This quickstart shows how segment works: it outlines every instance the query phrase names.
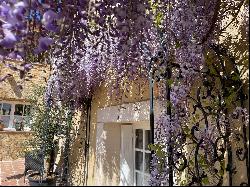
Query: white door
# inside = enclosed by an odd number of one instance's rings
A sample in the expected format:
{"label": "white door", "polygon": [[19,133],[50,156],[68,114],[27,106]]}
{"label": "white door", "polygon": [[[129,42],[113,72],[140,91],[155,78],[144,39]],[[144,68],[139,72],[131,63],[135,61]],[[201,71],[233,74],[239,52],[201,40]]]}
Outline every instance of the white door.
{"label": "white door", "polygon": [[121,146],[120,165],[120,185],[123,186],[131,186],[133,185],[134,173],[134,169],[133,171],[134,166],[133,153],[133,126],[131,125],[121,125]]}
{"label": "white door", "polygon": [[151,143],[150,128],[149,124],[137,124],[139,125],[134,125],[134,131],[133,129],[134,139],[134,186],[149,186],[148,182],[150,177],[149,168],[150,170],[150,163],[151,153],[149,150],[148,145]]}

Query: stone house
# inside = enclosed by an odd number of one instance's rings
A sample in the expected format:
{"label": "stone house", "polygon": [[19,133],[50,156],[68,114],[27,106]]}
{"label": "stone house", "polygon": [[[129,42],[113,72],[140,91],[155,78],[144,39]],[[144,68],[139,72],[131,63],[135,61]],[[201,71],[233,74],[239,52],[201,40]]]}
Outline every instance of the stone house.
{"label": "stone house", "polygon": [[[0,131],[0,160],[4,160],[15,159],[21,156],[20,154],[23,149],[23,142],[28,139],[31,134],[29,126],[25,123],[25,119],[29,112],[30,108],[28,99],[29,95],[35,87],[35,86],[45,84],[48,73],[48,69],[45,65],[35,64],[33,68],[27,75],[25,79],[20,79],[20,75],[18,71],[13,71],[8,68],[7,69],[3,63],[0,64],[0,77],[3,77],[8,74],[12,74],[4,82],[0,82],[0,118],[5,126],[3,131]],[[15,66],[19,68],[22,63],[23,62],[19,61],[10,60],[6,62]],[[31,78],[28,80],[27,78]]]}
{"label": "stone house", "polygon": [[[104,82],[92,97],[90,116],[91,114],[89,137],[89,148],[88,157],[84,157],[85,152],[86,132],[84,117],[85,113],[79,112],[79,116],[80,124],[74,127],[75,134],[70,141],[71,145],[69,153],[69,179],[70,185],[85,185],[114,186],[118,185],[125,186],[141,186],[148,185],[147,181],[149,177],[149,164],[150,152],[146,146],[150,141],[149,102],[149,83],[145,79],[142,85],[144,92],[138,92],[136,84],[132,82],[126,97],[124,94],[122,100],[117,100],[108,94],[110,89]],[[0,131],[0,160],[7,159],[13,159],[18,157],[15,152],[22,149],[20,145],[15,142],[21,142],[27,138],[27,134],[30,134],[27,126],[23,129],[27,131],[16,131],[14,123],[15,119],[24,119],[29,103],[27,97],[35,84],[45,84],[47,75],[44,71],[46,68],[38,64],[30,72],[33,75],[32,82],[28,81],[19,80],[17,72],[3,83],[0,83],[0,116],[4,121],[6,127],[5,131]],[[156,84],[154,90],[154,105],[155,118],[157,118],[161,109],[158,100],[158,89]],[[235,183],[233,184],[239,185],[237,179],[242,180],[246,180],[246,168],[242,167],[238,173],[234,175]],[[0,65],[0,77],[6,73],[6,68]],[[224,185],[228,184],[228,176],[225,176]],[[245,104],[249,112],[248,100]],[[11,63],[20,63],[13,60]],[[198,83],[193,85],[197,87]]]}
{"label": "stone house", "polygon": [[[136,87],[132,86],[130,90],[129,95],[120,102],[109,96],[108,89],[105,85],[101,86],[95,93],[92,100],[91,112],[90,133],[88,160],[87,163],[84,157],[85,146],[84,145],[86,129],[84,119],[75,129],[76,134],[71,140],[71,146],[69,156],[70,185],[80,185],[115,186],[144,186],[148,185],[147,181],[149,178],[149,166],[150,152],[147,147],[148,143],[150,142],[149,99],[149,83],[146,81],[144,85],[144,95],[138,95],[136,91]],[[155,119],[158,117],[161,110],[157,95],[158,89],[156,84],[154,90],[154,107]],[[240,177],[242,180],[247,178],[246,173],[246,169],[242,163],[242,172]],[[225,174],[224,186],[228,184],[228,176]],[[238,185],[237,179],[239,179],[238,174],[233,177]],[[83,173],[88,172],[87,178]],[[246,106],[248,107],[247,101]]]}
{"label": "stone house", "polygon": [[[87,161],[84,157],[86,137],[85,121],[81,118],[86,114],[79,112],[79,120],[82,120],[79,126],[75,127],[76,135],[72,138],[69,156],[69,168],[70,178],[69,180],[71,185],[78,185],[119,186],[140,186],[147,185],[147,180],[149,177],[149,158],[150,152],[147,148],[147,144],[150,140],[149,103],[149,82],[144,80],[143,88],[144,92],[139,94],[134,83],[131,83],[128,96],[123,96],[122,102],[116,100],[108,94],[110,88],[105,83],[95,92],[92,100],[89,141],[89,149]],[[233,164],[238,172],[233,173],[233,185],[239,185],[243,181],[248,181],[247,169],[245,161],[241,162],[237,159],[236,146],[234,141],[233,148]],[[155,120],[161,109],[158,100],[158,89],[156,84],[154,88],[155,94],[154,100]],[[249,69],[242,75],[245,80],[244,91],[248,95],[249,89]],[[226,33],[232,36],[232,38],[237,38],[238,32],[229,27]],[[224,173],[224,178],[223,185],[229,185],[229,177],[227,173]],[[249,98],[243,104],[249,113]],[[247,141],[245,145],[249,146],[249,127],[247,127]],[[198,81],[194,86],[194,90],[202,83]],[[245,156],[249,158],[249,148]],[[249,53],[248,49],[243,49],[248,55]],[[236,122],[235,128],[240,126]],[[238,56],[238,59],[246,57]],[[248,62],[244,65],[247,67]],[[87,171],[88,175],[84,175]]]}
{"label": "stone house", "polygon": [[[69,163],[70,185],[122,185],[126,186],[147,185],[147,180],[149,177],[149,159],[150,151],[146,148],[150,138],[149,106],[149,100],[150,96],[148,80],[143,80],[142,88],[144,92],[138,92],[136,82],[131,82],[127,96],[123,95],[122,101],[118,101],[114,98],[110,97],[109,93],[110,87],[105,83],[94,93],[91,105],[91,114],[89,138],[89,149],[87,161],[84,157],[86,138],[86,123],[82,117],[84,113],[79,112],[80,125],[75,127],[75,135],[71,140]],[[247,181],[247,168],[244,161],[242,162],[237,161],[236,146],[232,144],[233,150],[233,163],[236,167],[238,172],[233,174],[233,185],[238,185],[243,181]],[[158,90],[156,83],[154,86],[154,111],[156,120],[161,109],[158,100]],[[245,94],[249,93],[249,70],[245,70],[241,75],[245,82],[243,88]],[[224,35],[230,35],[235,43],[238,36],[238,32],[232,25],[232,28],[229,27]],[[235,53],[237,60],[244,59],[248,59],[249,50],[245,48],[241,49],[245,52]],[[224,177],[223,185],[229,185],[229,176],[225,172]],[[192,89],[194,93],[201,83],[199,79]],[[246,128],[247,139],[246,146],[249,146],[249,127]],[[249,113],[249,98],[243,104]],[[240,69],[248,69],[248,60],[245,65],[239,66]],[[236,122],[235,128],[243,129]],[[226,68],[230,71],[231,65]],[[249,160],[249,148],[247,156]],[[87,171],[88,175],[84,175]]]}

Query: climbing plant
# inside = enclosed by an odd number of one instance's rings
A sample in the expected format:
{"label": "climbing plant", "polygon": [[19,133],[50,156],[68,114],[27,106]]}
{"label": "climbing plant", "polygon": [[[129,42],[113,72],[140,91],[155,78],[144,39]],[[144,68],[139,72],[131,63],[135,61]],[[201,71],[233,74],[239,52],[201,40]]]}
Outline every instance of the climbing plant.
{"label": "climbing plant", "polygon": [[[248,39],[248,1],[244,0],[203,0],[199,1],[177,0],[141,0],[137,1],[109,0],[92,1],[88,0],[61,1],[27,0],[4,0],[0,5],[1,36],[0,45],[1,62],[12,70],[20,72],[20,77],[24,77],[27,72],[31,69],[34,62],[45,62],[51,64],[51,75],[46,88],[45,99],[45,108],[57,108],[61,105],[67,108],[71,108],[73,112],[86,105],[86,101],[90,99],[101,83],[107,81],[110,85],[110,92],[118,97],[127,92],[130,82],[141,78],[145,80],[148,76],[148,67],[154,63],[156,78],[161,88],[160,98],[163,109],[157,123],[155,139],[159,142],[151,147],[156,153],[152,160],[151,185],[159,185],[166,182],[173,186],[173,171],[182,170],[188,166],[195,169],[192,180],[186,180],[190,184],[200,184],[210,182],[201,167],[207,167],[205,153],[210,149],[218,144],[222,145],[221,155],[231,151],[231,127],[223,124],[224,131],[220,133],[221,117],[229,118],[230,114],[228,104],[236,99],[244,100],[240,85],[243,75],[234,67],[224,65],[227,58],[246,71],[247,53],[246,46],[237,44],[228,34],[228,27],[236,28],[235,24],[240,25],[241,43],[247,43]],[[186,140],[184,136],[189,136],[195,149],[195,161],[186,163],[187,155],[182,154]],[[218,184],[221,184],[223,160],[215,151],[212,163],[217,162],[222,167],[217,171]],[[204,137],[210,137],[214,125],[217,129],[218,137],[223,137],[216,142],[212,142]],[[204,85],[199,87],[194,97],[190,91],[197,79],[204,80]],[[9,64],[6,58],[23,58],[23,64],[19,67]],[[194,102],[194,119],[190,121],[189,101]],[[216,97],[209,100],[208,106],[203,106],[203,98],[215,96],[213,92],[218,92]],[[244,120],[247,116],[244,106],[232,106],[239,111],[244,111]],[[181,167],[177,168],[174,164],[182,158]],[[212,89],[211,84],[218,83],[221,87]],[[230,176],[234,172],[229,164],[228,169]],[[224,52],[228,50],[234,54],[230,56]],[[1,77],[1,81],[5,80],[10,74]],[[208,61],[214,53],[217,58]],[[235,72],[226,72],[227,67]],[[202,137],[195,136],[198,130]],[[238,50],[237,45],[242,46],[243,50]],[[207,119],[211,113],[212,121]],[[209,92],[204,96],[200,96],[204,92]],[[195,114],[199,109],[202,114]],[[220,40],[223,36],[225,38],[224,42]],[[244,56],[243,60],[237,52]],[[241,137],[246,140],[244,133]],[[208,166],[207,170],[214,169]],[[203,153],[199,147],[203,147]]]}
{"label": "climbing plant", "polygon": [[[183,185],[222,185],[225,180],[226,172],[229,176],[229,185],[233,185],[233,177],[236,173],[238,168],[237,165],[242,162],[247,175],[248,162],[247,133],[247,128],[249,121],[248,111],[245,107],[245,101],[249,96],[242,90],[246,85],[240,77],[239,70],[235,63],[234,58],[230,55],[226,49],[218,45],[211,45],[208,56],[213,57],[211,62],[208,57],[205,66],[200,70],[199,79],[195,79],[195,86],[187,96],[186,102],[187,112],[177,111],[183,121],[179,123],[180,127],[175,131],[168,126],[175,122],[176,108],[171,108],[172,113],[166,116],[162,116],[158,123],[158,127],[156,130],[156,144],[150,146],[155,152],[156,157],[153,159],[155,167],[152,172],[154,176],[151,181],[155,184],[160,184],[170,178],[169,173],[174,172],[176,176],[176,183]],[[242,185],[248,183],[247,179],[238,182]],[[213,62],[216,58],[222,61],[214,64]],[[165,158],[172,158],[171,162]]]}
{"label": "climbing plant", "polygon": [[[41,86],[36,86],[27,99],[30,101],[31,106],[31,110],[30,114],[26,120],[26,123],[28,123],[33,133],[32,139],[28,141],[28,146],[31,147],[31,153],[42,153],[47,161],[47,169],[46,174],[50,175],[54,173],[54,168],[55,160],[60,152],[58,152],[60,146],[69,146],[69,140],[68,136],[70,136],[69,132],[72,127],[73,123],[73,118],[69,108],[61,106],[55,106],[47,107],[44,101],[43,96],[45,92],[45,87]],[[62,141],[66,141],[66,144],[60,145]]]}

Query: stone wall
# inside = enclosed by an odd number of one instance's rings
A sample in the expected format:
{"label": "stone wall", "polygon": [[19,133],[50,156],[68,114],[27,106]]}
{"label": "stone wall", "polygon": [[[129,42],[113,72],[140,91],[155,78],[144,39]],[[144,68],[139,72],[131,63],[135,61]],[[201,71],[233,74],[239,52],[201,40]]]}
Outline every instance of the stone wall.
{"label": "stone wall", "polygon": [[[2,64],[0,62],[0,79],[8,74],[11,74],[12,76],[8,78],[4,81],[0,83],[0,101],[3,100],[10,100],[25,101],[30,94],[30,93],[36,85],[45,85],[49,76],[49,67],[44,65],[39,64],[33,65],[33,67],[26,75],[24,79],[20,79],[20,72],[18,71],[13,71],[8,68],[7,68]],[[11,64],[21,69],[21,66],[22,62],[18,61],[9,61],[5,63]]]}
{"label": "stone wall", "polygon": [[32,132],[10,131],[0,131],[0,161],[5,160],[15,160],[19,158],[23,158],[24,156],[24,152],[28,147],[27,148],[26,143],[31,137],[32,139]]}
{"label": "stone wall", "polygon": [[[38,64],[34,64],[32,69],[26,75],[24,79],[20,78],[20,71],[13,71],[8,68],[2,63],[0,63],[0,78],[1,78],[8,74],[12,75],[11,77],[0,83],[0,101],[5,101],[10,102],[8,101],[19,103],[28,103],[29,101],[28,99],[31,92],[35,89],[37,85],[45,85],[48,79],[49,75],[49,66]],[[24,144],[32,137],[32,132],[23,131],[25,132],[17,131],[0,131],[0,160],[14,160],[20,158],[24,156],[23,151],[28,147]],[[11,64],[18,68],[22,69],[22,63],[24,62],[18,61],[14,61],[12,60],[4,62],[7,64]]]}

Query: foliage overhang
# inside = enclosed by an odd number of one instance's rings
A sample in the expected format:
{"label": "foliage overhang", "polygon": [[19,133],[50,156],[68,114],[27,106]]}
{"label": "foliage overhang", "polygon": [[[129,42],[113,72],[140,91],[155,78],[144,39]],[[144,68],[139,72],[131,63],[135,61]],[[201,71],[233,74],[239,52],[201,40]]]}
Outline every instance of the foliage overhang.
{"label": "foliage overhang", "polygon": [[[157,0],[132,0],[128,1],[122,0],[59,0],[53,1],[37,0],[0,0],[0,20],[1,24],[0,37],[0,54],[2,58],[1,62],[14,71],[20,71],[19,69],[8,65],[6,58],[22,58],[24,75],[32,68],[32,63],[39,62],[50,63],[52,70],[45,96],[47,107],[59,102],[72,106],[76,109],[81,106],[86,98],[90,98],[96,89],[103,81],[110,80],[111,89],[119,94],[125,90],[118,89],[122,81],[127,80],[124,87],[137,78],[147,78],[150,61],[155,57],[162,60],[161,65],[156,67],[158,71],[165,71],[168,64],[178,64],[179,70],[173,72],[172,77],[168,82],[171,86],[170,104],[174,111],[170,117],[163,109],[157,128],[167,130],[165,135],[178,133],[187,119],[188,111],[186,104],[193,82],[203,76],[199,72],[204,69],[210,48],[219,45],[224,45],[234,53],[237,57],[235,62],[246,66],[248,39],[248,1],[244,0]],[[225,31],[232,23],[237,23],[242,36],[240,42],[243,46],[238,55],[234,46],[239,45],[230,38],[229,33],[225,35]],[[169,102],[166,102],[166,85],[163,77],[161,77],[163,90],[161,94],[162,102],[165,109],[169,108]],[[156,175],[160,174],[155,171],[155,175],[152,179],[152,184],[159,184]],[[226,38],[220,43],[220,36]],[[5,80],[5,76],[0,78],[1,82]],[[115,79],[110,79],[111,75]]]}

